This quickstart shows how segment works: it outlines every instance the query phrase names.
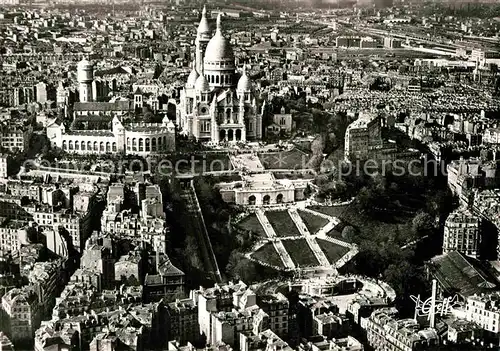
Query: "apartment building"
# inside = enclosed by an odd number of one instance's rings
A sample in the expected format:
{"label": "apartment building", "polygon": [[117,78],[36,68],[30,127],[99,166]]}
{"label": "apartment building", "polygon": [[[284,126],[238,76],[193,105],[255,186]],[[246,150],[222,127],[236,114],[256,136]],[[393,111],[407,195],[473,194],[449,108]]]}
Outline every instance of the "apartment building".
{"label": "apartment building", "polygon": [[367,339],[370,346],[376,350],[393,351],[435,350],[439,345],[439,338],[435,330],[430,328],[423,329],[414,319],[397,319],[397,311],[393,308],[384,308],[373,312],[371,316],[365,320],[363,324],[366,331]]}
{"label": "apartment building", "polygon": [[0,128],[0,144],[3,148],[13,152],[16,151],[22,152],[28,149],[31,136],[33,132],[33,128],[31,126],[23,127],[17,126],[5,125]]}
{"label": "apartment building", "polygon": [[377,147],[381,147],[383,143],[381,136],[381,126],[382,128],[381,120],[377,117],[370,114],[359,115],[359,118],[348,126],[345,136],[345,156],[346,160],[361,159],[367,159],[370,153],[370,149]]}
{"label": "apartment building", "polygon": [[40,322],[40,316],[38,296],[31,286],[25,286],[21,288],[15,288],[6,293],[2,298],[2,308],[4,313],[5,313],[8,325],[2,328],[7,334],[13,343],[23,343],[32,340],[36,329]]}
{"label": "apartment building", "polygon": [[195,303],[191,298],[179,300],[178,298],[175,302],[170,303],[165,306],[166,310],[167,330],[168,336],[167,340],[177,340],[183,345],[189,342],[194,342],[200,337],[199,333],[198,314],[198,309]]}
{"label": "apartment building", "polygon": [[7,220],[3,219],[5,220],[0,224],[0,256],[6,253],[12,253],[17,252],[20,248],[22,243],[26,244],[28,243],[27,236],[28,235],[26,229],[28,225],[28,222],[15,220]]}
{"label": "apartment building", "polygon": [[500,293],[494,291],[493,293],[480,295],[476,294],[467,298],[466,305],[466,320],[474,322],[487,331],[498,334],[500,326]]}
{"label": "apartment building", "polygon": [[289,302],[287,298],[281,293],[276,293],[278,294],[258,296],[258,300],[257,302],[259,306],[269,317],[269,325],[273,332],[277,334],[280,338],[287,338],[288,334],[288,327]]}
{"label": "apartment building", "polygon": [[480,217],[473,214],[468,209],[460,209],[453,212],[447,217],[444,228],[443,253],[447,253],[454,250],[458,251],[468,256],[476,258],[479,256],[479,246],[481,237],[480,232],[481,221]]}

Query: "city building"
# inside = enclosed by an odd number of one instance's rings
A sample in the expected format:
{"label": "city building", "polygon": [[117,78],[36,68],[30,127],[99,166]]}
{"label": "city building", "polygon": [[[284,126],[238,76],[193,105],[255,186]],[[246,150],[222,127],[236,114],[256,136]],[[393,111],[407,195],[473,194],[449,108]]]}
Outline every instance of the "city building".
{"label": "city building", "polygon": [[361,46],[362,38],[357,36],[340,36],[336,38],[336,44],[337,48],[360,48]]}
{"label": "city building", "polygon": [[287,114],[285,109],[283,106],[279,114],[273,114],[273,121],[266,129],[267,136],[275,135],[280,136],[285,135],[289,135],[294,127],[294,123],[292,118],[292,114],[290,113]]}
{"label": "city building", "polygon": [[256,173],[243,176],[243,180],[230,183],[223,183],[219,184],[221,196],[225,202],[234,203],[241,205],[260,206],[285,204],[303,200],[305,199],[305,192],[310,181],[302,179],[295,180],[283,179],[276,179],[272,173]]}
{"label": "city building", "polygon": [[256,335],[249,335],[244,333],[240,333],[240,341],[239,343],[241,351],[275,350],[290,351],[294,350],[271,329],[268,329],[261,332]]}
{"label": "city building", "polygon": [[199,338],[198,308],[193,300],[189,298],[180,300],[176,298],[176,301],[165,305],[167,317],[166,318],[167,331],[168,335],[167,340],[175,340],[184,345],[188,342],[196,342]]}
{"label": "city building", "polygon": [[19,289],[15,288],[6,293],[2,298],[2,309],[6,316],[7,325],[1,329],[5,331],[14,344],[18,343],[25,343],[32,340],[39,325],[41,315],[39,309],[39,300],[35,291],[30,286],[25,286]]}
{"label": "city building", "polygon": [[134,154],[146,156],[152,153],[158,153],[167,152],[175,150],[175,126],[166,116],[161,123],[145,123],[141,122],[133,123],[122,123],[118,116],[114,116],[110,130],[67,130],[64,124],[54,123],[47,127],[47,136],[52,145],[70,153],[83,154]]}
{"label": "city building", "polygon": [[466,301],[466,321],[474,322],[486,331],[496,334],[499,332],[500,324],[500,311],[499,307],[500,299],[500,293],[496,292],[485,294],[476,294],[468,297]]}
{"label": "city building", "polygon": [[4,154],[0,155],[0,177],[5,179],[6,178],[8,177],[8,162],[9,156],[7,155],[2,155]]}
{"label": "city building", "polygon": [[348,160],[362,159],[367,160],[372,149],[382,147],[383,142],[381,136],[381,126],[382,128],[381,120],[377,117],[370,114],[361,114],[358,119],[349,125],[346,131],[345,138],[345,159]]}
{"label": "city building", "polygon": [[389,49],[399,49],[402,47],[402,43],[401,40],[391,37],[385,37],[384,40],[384,48]]}
{"label": "city building", "polygon": [[444,228],[443,253],[447,253],[454,250],[458,251],[468,256],[476,258],[479,256],[479,246],[481,238],[481,219],[466,209],[460,209],[453,212],[447,217]]}
{"label": "city building", "polygon": [[4,149],[8,150],[12,152],[19,151],[17,152],[22,152],[28,149],[30,141],[33,131],[33,127],[29,126],[21,126],[8,124],[4,124],[0,126],[0,146]]}
{"label": "city building", "polygon": [[413,319],[397,319],[397,312],[394,308],[390,309],[386,309],[375,310],[370,317],[366,320],[365,329],[369,345],[377,350],[405,351],[422,350],[422,349],[429,350],[436,349],[440,344],[440,339],[435,329],[429,328],[423,328]]}
{"label": "city building", "polygon": [[335,338],[331,339],[323,336],[317,336],[309,339],[307,343],[301,343],[298,348],[299,351],[322,351],[326,350],[331,351],[363,351],[364,347],[362,343],[355,338],[351,336],[344,338]]}
{"label": "city building", "polygon": [[0,350],[5,351],[15,351],[13,343],[11,341],[4,332],[0,332]]}
{"label": "city building", "polygon": [[29,243],[28,234],[28,222],[16,220],[9,220],[4,218],[0,224],[0,254],[11,253],[15,253],[20,249],[21,245],[26,245]]}
{"label": "city building", "polygon": [[254,306],[239,310],[233,310],[229,312],[222,311],[213,313],[211,316],[212,330],[211,329],[210,343],[214,343],[223,342],[232,346],[238,348],[240,340],[239,338],[240,334],[252,334],[256,335],[269,328],[267,314],[261,310],[258,306],[254,305]]}
{"label": "city building", "polygon": [[464,301],[470,296],[477,294],[487,293],[497,288],[498,282],[496,278],[473,259],[457,251],[451,251],[445,254],[433,257],[426,265],[427,271],[429,278],[437,280],[437,292],[439,297],[457,295]]}
{"label": "city building", "polygon": [[308,295],[300,296],[296,320],[301,337],[306,338],[317,335],[318,329],[318,325],[315,321],[315,316],[324,315],[328,315],[329,313],[338,314],[340,309],[331,301],[318,297],[312,297]]}
{"label": "city building", "polygon": [[217,285],[213,288],[191,291],[190,296],[196,303],[198,307],[198,321],[200,328],[200,334],[205,336],[207,343],[214,344],[214,343],[223,342],[233,346],[238,346],[240,341],[239,332],[256,335],[269,327],[269,315],[262,310],[258,305],[255,293],[241,281],[237,283],[230,282],[221,286]]}
{"label": "city building", "polygon": [[173,264],[167,255],[156,250],[154,263],[155,267],[154,271],[146,274],[144,281],[144,299],[148,302],[160,301],[165,298],[168,300],[176,294],[184,292],[185,273],[173,265]]}
{"label": "city building", "polygon": [[217,23],[216,32],[209,41],[210,31],[204,8],[198,29],[196,41],[196,59],[184,89],[180,92],[180,101],[177,107],[177,126],[182,133],[201,141],[215,143],[262,139],[262,112],[257,104],[253,85],[244,68],[240,76],[236,73],[235,56],[229,40],[223,34],[221,14],[217,17]]}
{"label": "city building", "polygon": [[329,313],[320,314],[313,316],[313,335],[322,335],[328,338],[339,338],[348,336],[350,329],[350,324],[348,318],[345,316],[336,314],[332,312],[327,312]]}
{"label": "city building", "polygon": [[43,326],[36,331],[35,337],[34,342],[35,340],[34,351],[49,351],[56,350],[61,351],[70,350],[74,350],[79,348],[79,336],[78,330],[70,325],[68,325],[59,330],[55,330],[48,326]]}
{"label": "city building", "polygon": [[269,316],[269,326],[273,332],[277,334],[280,338],[288,338],[289,324],[288,320],[289,316],[289,301],[282,293],[278,293],[273,295],[259,295],[257,299],[258,306]]}

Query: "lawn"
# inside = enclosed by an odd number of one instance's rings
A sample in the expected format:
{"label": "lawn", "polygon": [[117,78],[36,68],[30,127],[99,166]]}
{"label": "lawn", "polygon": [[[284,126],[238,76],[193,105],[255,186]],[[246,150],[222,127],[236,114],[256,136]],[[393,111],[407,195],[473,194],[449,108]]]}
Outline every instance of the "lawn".
{"label": "lawn", "polygon": [[265,213],[268,219],[276,233],[276,235],[280,237],[297,236],[301,235],[294,222],[287,211],[270,211]]}
{"label": "lawn", "polygon": [[314,235],[315,234],[328,223],[328,220],[322,217],[304,211],[298,210],[298,212],[300,216],[304,222],[310,233]]}
{"label": "lawn", "polygon": [[297,267],[310,267],[319,266],[319,263],[314,254],[307,243],[306,239],[296,239],[292,240],[281,240],[284,246],[291,258],[294,263]]}
{"label": "lawn", "polygon": [[[359,233],[353,241],[357,243],[363,240],[376,240],[380,242],[387,241],[393,242],[397,245],[404,245],[412,238],[408,235],[413,232],[411,223],[412,217],[404,214],[397,216],[392,216],[391,220],[385,220],[372,217],[364,213],[360,212],[354,204],[344,206],[330,207],[320,206],[322,207],[312,207],[313,210],[337,217],[342,221],[335,229],[337,232],[342,233],[343,228],[348,225],[353,226]],[[336,232],[327,234],[335,238]],[[347,240],[338,238],[341,240]]]}
{"label": "lawn", "polygon": [[352,240],[347,239],[342,236],[342,228],[339,228],[339,226],[337,226],[327,233],[326,235],[332,238],[343,241],[347,243],[352,243]]}
{"label": "lawn", "polygon": [[247,230],[251,231],[261,237],[266,237],[266,233],[255,213],[252,213],[239,222],[238,221],[237,226],[245,230]]}
{"label": "lawn", "polygon": [[318,244],[321,248],[331,264],[333,264],[343,257],[346,253],[350,251],[350,249],[346,247],[332,243],[326,240],[322,239],[316,238],[316,240]]}
{"label": "lawn", "polygon": [[319,212],[333,217],[342,218],[342,217],[349,205],[345,205],[343,206],[316,206],[310,207],[310,209]]}
{"label": "lawn", "polygon": [[285,267],[280,257],[273,244],[269,242],[265,244],[257,250],[251,254],[251,257],[261,262],[266,263],[273,266],[281,268],[285,268]]}
{"label": "lawn", "polygon": [[308,154],[296,149],[292,149],[294,150],[279,152],[269,153],[265,153],[259,154],[259,158],[265,169],[303,169],[308,168],[307,164],[310,158]]}

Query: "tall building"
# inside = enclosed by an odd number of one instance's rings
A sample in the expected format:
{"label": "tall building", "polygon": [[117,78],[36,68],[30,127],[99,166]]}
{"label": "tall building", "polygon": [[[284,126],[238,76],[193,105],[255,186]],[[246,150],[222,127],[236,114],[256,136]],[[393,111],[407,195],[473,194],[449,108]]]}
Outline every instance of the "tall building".
{"label": "tall building", "polygon": [[167,322],[167,330],[168,336],[167,340],[176,340],[183,344],[190,342],[196,341],[199,337],[198,310],[195,302],[192,299],[189,298],[180,300],[178,299],[174,302],[165,305],[167,316],[166,318]]}
{"label": "tall building", "polygon": [[446,220],[444,230],[443,253],[447,253],[454,250],[458,251],[468,256],[477,258],[479,254],[480,232],[480,226],[481,222],[480,218],[469,211],[465,209],[460,209],[451,213]]}
{"label": "tall building", "polygon": [[177,112],[177,124],[182,133],[198,140],[215,143],[224,142],[231,142],[261,139],[262,135],[262,112],[257,104],[256,97],[253,85],[244,68],[241,74],[237,74],[234,53],[229,41],[223,34],[221,15],[218,16],[216,32],[209,41],[210,31],[205,8],[197,32],[195,62],[184,89],[181,92]]}
{"label": "tall building", "polygon": [[345,156],[346,160],[359,159],[367,159],[370,154],[371,150],[384,146],[381,135],[381,128],[382,126],[380,118],[370,115],[360,115],[359,118],[348,126],[345,136]]}
{"label": "tall building", "polygon": [[79,85],[79,92],[80,102],[92,102],[93,100],[92,86],[93,78],[93,64],[89,61],[84,59],[78,63],[77,72],[77,78]]}

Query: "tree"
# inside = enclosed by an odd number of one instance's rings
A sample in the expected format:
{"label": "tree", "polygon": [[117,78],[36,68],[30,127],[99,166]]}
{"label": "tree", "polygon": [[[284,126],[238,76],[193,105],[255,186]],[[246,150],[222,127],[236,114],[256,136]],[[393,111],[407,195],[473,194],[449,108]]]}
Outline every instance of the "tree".
{"label": "tree", "polygon": [[434,222],[432,216],[431,217],[428,213],[422,212],[420,212],[413,218],[412,223],[412,227],[413,231],[417,234],[424,235],[428,234],[434,227]]}
{"label": "tree", "polygon": [[144,113],[143,121],[146,123],[154,123],[155,121],[155,115],[150,111],[148,111]]}
{"label": "tree", "polygon": [[352,226],[348,225],[342,231],[342,237],[348,241],[353,241],[353,239],[356,235],[357,233],[356,229]]}
{"label": "tree", "polygon": [[199,257],[198,249],[198,245],[196,239],[191,235],[187,235],[185,241],[185,257],[187,257],[191,266],[198,269],[202,269],[203,267],[202,261]]}
{"label": "tree", "polygon": [[241,280],[250,283],[257,281],[260,277],[257,271],[257,265],[255,262],[251,261],[244,257],[244,255],[237,251],[233,251],[230,256],[229,262],[226,269],[229,275],[235,279]]}

